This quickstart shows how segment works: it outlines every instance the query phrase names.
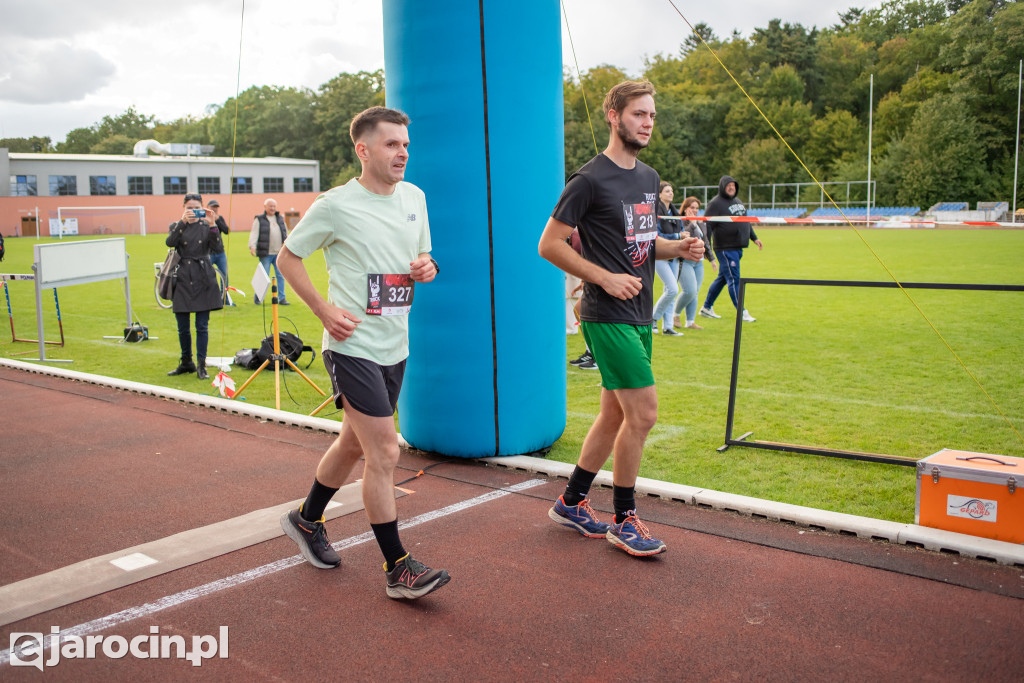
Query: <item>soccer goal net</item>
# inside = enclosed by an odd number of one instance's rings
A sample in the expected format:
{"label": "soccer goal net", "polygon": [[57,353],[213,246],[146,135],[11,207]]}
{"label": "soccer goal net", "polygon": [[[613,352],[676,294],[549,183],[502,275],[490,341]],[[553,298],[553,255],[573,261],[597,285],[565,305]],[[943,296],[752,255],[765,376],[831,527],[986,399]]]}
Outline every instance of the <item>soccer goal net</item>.
{"label": "soccer goal net", "polygon": [[146,235],[145,210],[143,206],[120,206],[116,207],[96,206],[74,206],[57,207],[57,220],[50,219],[50,232],[51,236],[70,235],[96,235],[133,234]]}

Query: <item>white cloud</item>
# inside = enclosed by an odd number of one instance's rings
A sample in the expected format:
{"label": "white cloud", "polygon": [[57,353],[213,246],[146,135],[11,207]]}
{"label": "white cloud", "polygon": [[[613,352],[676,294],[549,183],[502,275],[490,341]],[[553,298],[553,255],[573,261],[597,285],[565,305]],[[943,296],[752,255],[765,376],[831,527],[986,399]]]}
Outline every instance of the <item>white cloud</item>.
{"label": "white cloud", "polygon": [[[239,64],[239,30],[243,23],[241,0],[178,0],[171,5],[135,0],[106,0],[90,3],[79,0],[0,0],[0,97],[9,102],[36,103],[0,107],[0,138],[45,135],[61,141],[71,128],[90,126],[105,115],[117,115],[133,104],[139,112],[169,121],[186,115],[201,116],[208,104],[221,104],[234,95],[240,65],[240,88],[265,85],[317,88],[341,72],[373,71],[384,66],[382,0],[246,0]],[[690,30],[666,0],[564,0],[580,65],[584,70],[602,63],[613,64],[636,76],[642,71],[645,57],[675,53]],[[692,23],[707,22],[720,37],[728,37],[736,27],[744,34],[774,18],[824,27],[837,22],[836,12],[858,3],[854,0],[775,0],[735,0],[726,8],[692,0],[672,0]],[[563,27],[563,62],[572,66],[572,53]],[[880,0],[868,0],[859,4],[877,6]]]}
{"label": "white cloud", "polygon": [[93,49],[75,47],[64,41],[42,43],[22,44],[16,40],[8,40],[0,60],[0,100],[28,104],[47,104],[77,101],[100,89],[112,80],[117,71],[115,64]]}
{"label": "white cloud", "polygon": [[237,12],[241,5],[240,0],[178,0],[171,5],[157,2],[141,2],[137,0],[102,0],[98,2],[84,2],[80,0],[0,0],[0,36],[34,37],[43,39],[58,38],[71,38],[110,26],[116,26],[122,29],[159,26],[192,9],[201,9],[215,16],[221,12]]}

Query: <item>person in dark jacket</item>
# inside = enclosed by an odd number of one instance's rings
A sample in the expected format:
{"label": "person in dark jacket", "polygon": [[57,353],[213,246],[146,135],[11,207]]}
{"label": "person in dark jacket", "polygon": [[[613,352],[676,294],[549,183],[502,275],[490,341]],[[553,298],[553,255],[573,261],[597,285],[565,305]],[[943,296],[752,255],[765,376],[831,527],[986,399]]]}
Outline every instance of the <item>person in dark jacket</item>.
{"label": "person in dark jacket", "polygon": [[[223,305],[221,293],[210,258],[210,254],[215,245],[220,245],[221,241],[219,228],[205,221],[201,196],[197,194],[185,194],[183,218],[171,226],[166,242],[167,246],[176,249],[180,257],[172,300],[172,308],[176,316],[181,356],[178,367],[168,373],[170,377],[196,371],[198,379],[208,379],[208,374],[205,366],[208,340],[208,324],[210,311],[221,309]],[[190,317],[195,312],[196,348],[196,363],[193,363]]]}
{"label": "person in dark jacket", "polygon": [[[252,255],[257,256],[269,277],[271,266],[273,266],[277,281],[280,305],[288,305],[285,288],[286,283],[283,275],[277,267],[277,257],[282,245],[288,236],[287,228],[282,215],[277,209],[277,202],[272,198],[267,198],[264,203],[265,210],[263,214],[255,216],[249,237],[249,248]],[[254,296],[254,303],[259,304],[259,299]]]}
{"label": "person in dark jacket", "polygon": [[217,227],[221,235],[221,242],[213,244],[210,257],[213,264],[221,273],[224,284],[224,303],[228,306],[235,306],[228,293],[228,269],[223,236],[230,233],[230,229],[224,218],[219,213],[220,205],[217,199],[210,199],[207,203],[207,222]]}
{"label": "person in dark jacket", "polygon": [[[740,271],[740,260],[751,239],[762,250],[763,246],[749,222],[709,221],[707,223],[708,233],[720,265],[718,275],[709,288],[700,315],[710,318],[721,318],[712,308],[722,289],[727,287],[731,300],[737,306]],[[737,196],[739,187],[735,179],[726,175],[720,179],[718,194],[708,204],[705,213],[708,217],[725,216],[734,217],[747,215],[746,208]],[[754,318],[744,309],[741,314],[745,322],[754,322]]]}

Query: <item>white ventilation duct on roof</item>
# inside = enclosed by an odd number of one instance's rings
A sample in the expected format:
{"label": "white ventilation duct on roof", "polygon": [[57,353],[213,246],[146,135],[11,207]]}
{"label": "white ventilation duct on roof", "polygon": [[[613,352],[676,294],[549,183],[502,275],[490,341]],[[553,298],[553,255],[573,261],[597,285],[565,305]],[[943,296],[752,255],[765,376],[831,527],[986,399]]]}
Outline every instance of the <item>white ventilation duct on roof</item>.
{"label": "white ventilation duct on roof", "polygon": [[146,157],[150,151],[161,155],[188,156],[194,156],[209,155],[214,151],[214,146],[210,145],[202,145],[194,143],[176,143],[164,144],[152,139],[148,140],[142,140],[136,143],[133,150],[134,157]]}
{"label": "white ventilation duct on roof", "polygon": [[169,145],[164,145],[153,139],[139,141],[135,145],[133,151],[134,156],[139,157],[146,157],[150,151],[159,154],[166,155],[171,153]]}

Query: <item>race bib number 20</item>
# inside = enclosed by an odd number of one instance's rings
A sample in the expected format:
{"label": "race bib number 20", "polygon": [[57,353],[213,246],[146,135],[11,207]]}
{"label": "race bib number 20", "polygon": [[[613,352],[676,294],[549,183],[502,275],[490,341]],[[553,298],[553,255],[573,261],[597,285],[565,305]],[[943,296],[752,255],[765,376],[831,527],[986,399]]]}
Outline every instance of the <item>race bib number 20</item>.
{"label": "race bib number 20", "polygon": [[387,316],[408,314],[411,308],[415,284],[410,274],[368,274],[368,300],[366,310],[366,314]]}

